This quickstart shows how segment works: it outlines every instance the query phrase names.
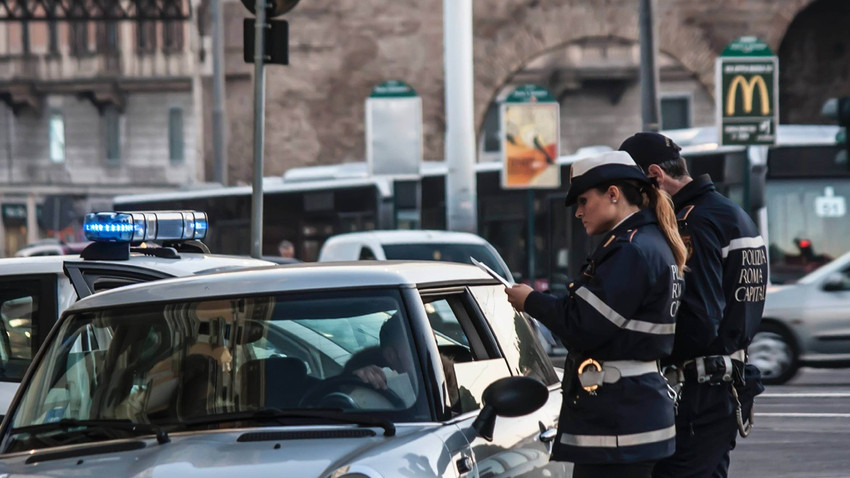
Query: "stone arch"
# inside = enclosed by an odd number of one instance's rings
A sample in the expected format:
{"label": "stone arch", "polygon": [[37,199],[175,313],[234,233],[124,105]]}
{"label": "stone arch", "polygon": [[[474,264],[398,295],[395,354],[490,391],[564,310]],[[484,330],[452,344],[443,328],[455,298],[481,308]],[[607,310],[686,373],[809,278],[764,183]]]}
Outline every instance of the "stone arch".
{"label": "stone arch", "polygon": [[[561,124],[562,154],[568,154],[583,146],[599,145],[618,146],[619,140],[641,129],[639,72],[640,48],[637,40],[611,34],[610,36],[590,36],[568,40],[534,53],[520,68],[505,75],[490,91],[484,116],[477,126],[480,161],[499,160],[498,119],[497,103],[518,84],[533,83],[545,87],[557,98],[562,107]],[[674,99],[684,104],[689,126],[713,123],[713,99],[708,87],[701,82],[697,73],[689,70],[676,58],[663,50],[658,53],[657,63],[660,73],[659,98]]]}
{"label": "stone arch", "polygon": [[822,105],[828,98],[850,95],[850,39],[846,34],[846,26],[850,21],[850,4],[841,0],[816,0],[803,8],[788,26],[778,50],[780,70],[780,122],[801,124],[808,123],[833,123],[831,119],[822,117],[820,113]]}

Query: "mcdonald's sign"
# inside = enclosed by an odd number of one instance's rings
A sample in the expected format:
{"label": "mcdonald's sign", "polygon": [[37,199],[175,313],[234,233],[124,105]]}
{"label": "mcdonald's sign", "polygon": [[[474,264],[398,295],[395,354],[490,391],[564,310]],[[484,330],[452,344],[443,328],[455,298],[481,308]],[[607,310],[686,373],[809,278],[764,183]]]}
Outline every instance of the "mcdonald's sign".
{"label": "mcdonald's sign", "polygon": [[716,61],[716,112],[721,144],[729,145],[774,144],[778,122],[778,60],[764,42],[749,38],[733,42]]}
{"label": "mcdonald's sign", "polygon": [[736,106],[738,93],[741,94],[743,112],[747,114],[751,113],[753,109],[754,91],[757,86],[760,102],[760,112],[763,117],[769,115],[771,107],[771,99],[768,92],[768,88],[762,75],[755,75],[747,79],[742,75],[737,75],[732,80],[726,95],[726,116],[734,116],[736,112]]}

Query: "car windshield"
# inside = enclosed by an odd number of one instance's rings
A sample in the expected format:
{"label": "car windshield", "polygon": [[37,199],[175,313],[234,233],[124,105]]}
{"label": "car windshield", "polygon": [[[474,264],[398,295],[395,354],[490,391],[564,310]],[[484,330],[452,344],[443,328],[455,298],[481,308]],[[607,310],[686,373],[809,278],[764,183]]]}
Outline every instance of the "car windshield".
{"label": "car windshield", "polygon": [[[366,418],[399,421],[429,420],[430,414],[399,291],[390,289],[350,292],[295,294],[203,300],[105,309],[75,314],[63,322],[47,349],[11,418],[12,432],[5,451],[32,449],[50,444],[84,442],[103,438],[103,433],[91,433],[91,427],[36,427],[42,424],[122,421],[155,425],[170,433],[191,428],[240,426],[247,420],[260,424],[340,423],[340,413],[370,423]],[[367,384],[357,372],[366,367],[377,367],[386,379],[386,389]],[[123,433],[121,428],[111,427],[108,436]],[[392,346],[392,355],[384,349]]]}
{"label": "car windshield", "polygon": [[489,248],[481,244],[443,243],[421,243],[409,244],[385,244],[383,247],[387,260],[421,260],[454,262],[471,264],[470,256],[485,264],[505,278],[509,280],[508,274],[501,262]]}

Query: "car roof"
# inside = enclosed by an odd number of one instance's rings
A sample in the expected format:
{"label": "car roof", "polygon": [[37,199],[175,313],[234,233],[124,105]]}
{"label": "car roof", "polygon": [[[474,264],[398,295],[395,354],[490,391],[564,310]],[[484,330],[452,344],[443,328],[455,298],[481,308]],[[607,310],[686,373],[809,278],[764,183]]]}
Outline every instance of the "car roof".
{"label": "car roof", "polygon": [[346,233],[333,236],[327,240],[340,241],[363,242],[387,244],[445,243],[487,244],[486,240],[472,233],[452,231],[430,230],[375,230],[369,231]]}
{"label": "car roof", "polygon": [[484,282],[497,283],[487,273],[475,266],[457,263],[426,261],[353,261],[347,262],[308,263],[236,270],[187,278],[166,279],[104,291],[81,300],[69,308],[68,312],[112,306],[120,306],[163,301],[202,299],[206,297],[220,297],[288,292],[349,289],[379,287],[413,287],[426,284],[434,285],[455,283]]}
{"label": "car roof", "polygon": [[249,257],[181,252],[178,259],[154,257],[138,253],[131,253],[129,260],[84,260],[78,255],[62,255],[6,258],[0,259],[0,275],[54,273],[62,273],[64,263],[95,264],[112,264],[122,266],[131,266],[154,270],[173,276],[184,276],[223,269],[253,267],[271,265],[271,262]]}
{"label": "car roof", "polygon": [[66,260],[73,259],[79,259],[79,255],[50,255],[48,256],[10,257],[0,259],[0,275],[11,275],[57,273],[61,273],[63,269],[63,264]]}

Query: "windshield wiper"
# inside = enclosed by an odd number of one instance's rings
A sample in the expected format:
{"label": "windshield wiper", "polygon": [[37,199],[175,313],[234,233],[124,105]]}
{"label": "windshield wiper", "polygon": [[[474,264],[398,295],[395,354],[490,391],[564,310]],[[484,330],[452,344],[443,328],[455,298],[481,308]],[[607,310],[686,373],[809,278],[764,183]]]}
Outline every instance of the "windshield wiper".
{"label": "windshield wiper", "polygon": [[263,408],[255,410],[212,415],[192,419],[184,420],[183,424],[188,426],[247,420],[266,421],[277,421],[281,423],[281,419],[296,418],[310,418],[327,419],[344,423],[350,423],[365,426],[375,426],[383,428],[385,436],[394,436],[396,431],[395,425],[389,420],[378,418],[368,415],[347,413],[339,409],[288,410],[273,408]]}
{"label": "windshield wiper", "polygon": [[158,443],[162,444],[170,442],[167,432],[157,425],[142,423],[136,423],[129,420],[81,420],[68,418],[64,418],[56,422],[12,428],[11,434],[34,433],[41,433],[56,430],[65,430],[79,427],[124,430],[135,433],[146,434],[154,434]]}

